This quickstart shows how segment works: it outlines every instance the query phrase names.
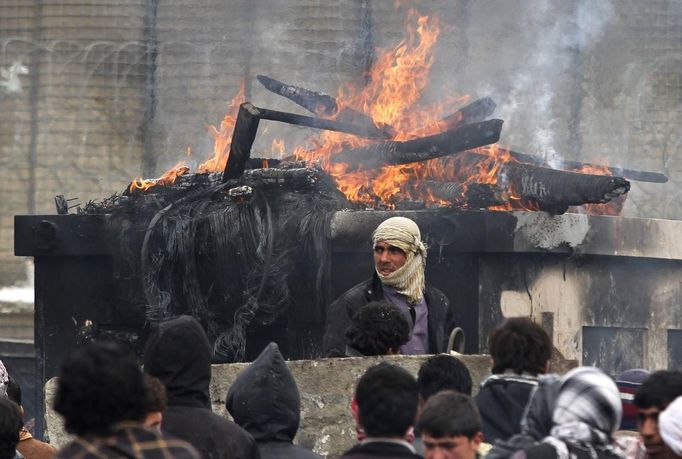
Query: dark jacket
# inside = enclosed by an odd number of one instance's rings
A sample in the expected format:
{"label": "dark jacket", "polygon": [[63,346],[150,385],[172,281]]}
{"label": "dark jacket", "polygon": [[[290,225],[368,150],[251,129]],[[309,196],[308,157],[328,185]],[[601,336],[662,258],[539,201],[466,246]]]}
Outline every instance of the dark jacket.
{"label": "dark jacket", "polygon": [[414,453],[406,447],[397,443],[376,441],[378,442],[362,443],[357,445],[344,453],[341,457],[341,459],[361,459],[382,458],[387,459],[391,458],[418,459],[422,459],[422,456]]}
{"label": "dark jacket", "polygon": [[552,425],[552,415],[560,386],[560,379],[557,374],[539,376],[538,385],[532,394],[521,422],[521,432],[512,436],[505,440],[496,441],[493,447],[487,454],[485,459],[507,459],[517,451],[531,446],[549,435]]}
{"label": "dark jacket", "polygon": [[538,386],[537,378],[508,374],[498,374],[490,377],[483,382],[475,400],[482,418],[484,439],[491,444],[497,440],[505,440],[514,435],[519,433],[521,429],[521,422],[532,393]]}
{"label": "dark jacket", "polygon": [[296,383],[279,350],[277,344],[271,342],[255,361],[242,371],[230,387],[226,399],[226,408],[237,424],[251,434],[258,444],[262,459],[321,459],[319,456],[304,448],[297,446],[292,443],[298,429],[300,420],[300,396]]}
{"label": "dark jacket", "polygon": [[168,398],[168,406],[163,415],[162,430],[193,445],[204,458],[220,458],[251,459],[260,457],[256,443],[249,434],[232,422],[212,412],[209,391],[211,375],[211,348],[203,328],[192,316],[182,316],[161,323],[148,339],[144,360],[144,368],[147,373],[160,379],[166,387]]}
{"label": "dark jacket", "polygon": [[[334,301],[328,308],[323,343],[323,355],[330,357],[344,357],[346,353],[346,343],[345,334],[355,313],[362,307],[373,301],[384,301],[384,295],[381,281],[375,273],[373,277],[351,288]],[[447,298],[440,290],[427,285],[424,294],[428,309],[429,352],[434,354],[445,352],[450,332],[455,327],[454,318]]]}

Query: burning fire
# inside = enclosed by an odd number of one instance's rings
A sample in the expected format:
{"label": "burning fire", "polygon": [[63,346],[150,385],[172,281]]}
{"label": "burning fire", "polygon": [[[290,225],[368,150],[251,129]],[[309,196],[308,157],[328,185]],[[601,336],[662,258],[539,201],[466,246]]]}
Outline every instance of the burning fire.
{"label": "burning fire", "polygon": [[140,190],[144,191],[156,185],[166,185],[174,183],[176,178],[189,172],[190,168],[186,165],[184,161],[179,162],[160,177],[156,179],[149,179],[145,180],[139,177],[132,182],[129,188],[129,191]]}
{"label": "burning fire", "polygon": [[[624,195],[611,200],[604,204],[583,204],[581,207],[585,213],[593,215],[608,215],[615,216],[619,215],[624,205],[626,196]],[[613,175],[607,166],[583,165],[583,166],[574,170],[574,172],[578,172],[597,175]]]}
{"label": "burning fire", "polygon": [[[421,201],[427,205],[438,206],[451,204],[434,195],[426,183],[433,181],[459,183],[463,198],[471,185],[487,185],[503,194],[506,204],[488,207],[492,210],[511,210],[516,209],[537,210],[536,206],[521,199],[512,188],[504,183],[504,165],[515,160],[509,151],[496,144],[472,150],[476,160],[472,160],[472,155],[463,154],[416,163],[369,170],[351,170],[347,164],[330,161],[333,156],[348,149],[370,145],[373,141],[347,134],[325,130],[311,138],[305,147],[300,146],[288,153],[283,140],[275,139],[272,143],[273,157],[292,157],[319,165],[333,177],[339,190],[352,202],[394,208],[396,203],[404,200]],[[450,119],[457,109],[470,101],[468,96],[452,95],[441,97],[441,102],[428,104],[421,102],[428,85],[430,72],[434,62],[435,48],[440,32],[440,23],[437,17],[422,16],[412,8],[406,17],[406,32],[404,40],[393,48],[381,51],[368,75],[369,84],[361,88],[340,88],[336,97],[337,109],[332,119],[348,113],[368,116],[379,129],[390,128],[391,140],[403,141],[438,133],[449,129],[456,120]],[[213,156],[198,167],[198,172],[222,172],[226,165],[239,106],[245,101],[245,86],[243,81],[240,90],[229,104],[228,111],[219,127],[209,126],[209,133],[214,139]],[[138,178],[130,185],[130,190],[146,190],[155,185],[172,183],[180,176],[190,171],[185,162],[180,162],[157,179],[145,180]],[[617,204],[585,206],[590,213],[617,213],[620,209]],[[579,171],[597,174],[609,174],[608,168]],[[268,167],[267,160],[263,160],[263,167]]]}

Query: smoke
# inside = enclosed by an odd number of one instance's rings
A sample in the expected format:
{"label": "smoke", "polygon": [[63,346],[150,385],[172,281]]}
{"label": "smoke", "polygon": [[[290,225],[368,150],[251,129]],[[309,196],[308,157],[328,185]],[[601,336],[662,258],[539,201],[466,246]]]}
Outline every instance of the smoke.
{"label": "smoke", "polygon": [[[578,2],[572,7],[562,0],[536,0],[525,4],[522,14],[524,25],[524,43],[527,47],[518,71],[512,73],[508,88],[497,98],[504,101],[498,112],[506,122],[507,142],[513,143],[523,136],[523,148],[530,153],[541,156],[554,167],[561,167],[563,160],[562,155],[555,148],[558,133],[557,118],[568,119],[567,113],[570,107],[558,106],[557,97],[558,93],[576,90],[572,87],[566,88],[564,74],[579,71],[581,55],[597,43],[609,21],[613,18],[614,10],[610,1],[590,2]],[[527,130],[529,126],[533,127],[529,141]],[[571,97],[580,97],[575,93]]]}

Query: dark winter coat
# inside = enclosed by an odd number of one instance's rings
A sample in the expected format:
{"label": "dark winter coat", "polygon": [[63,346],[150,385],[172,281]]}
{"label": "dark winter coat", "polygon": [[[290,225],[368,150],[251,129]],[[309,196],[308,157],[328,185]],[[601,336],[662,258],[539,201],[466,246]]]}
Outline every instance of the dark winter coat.
{"label": "dark winter coat", "polygon": [[423,457],[413,452],[405,446],[396,443],[388,442],[382,442],[378,441],[369,443],[359,444],[344,453],[340,459],[373,459],[377,458],[388,459],[396,458],[405,459],[421,459]]}
{"label": "dark winter coat", "polygon": [[255,361],[242,371],[231,386],[226,397],[226,408],[237,424],[251,434],[258,444],[262,459],[319,459],[319,456],[306,449],[292,443],[299,426],[300,416],[300,395],[295,381],[275,343],[270,343]]}
{"label": "dark winter coat", "polygon": [[260,457],[256,443],[249,434],[232,422],[212,412],[209,391],[211,375],[211,348],[203,328],[192,316],[182,316],[161,323],[148,339],[144,360],[144,368],[147,373],[160,379],[166,387],[168,398],[168,406],[163,415],[162,430],[193,445],[204,458],[215,459],[231,458],[238,459],[255,459]]}
{"label": "dark winter coat", "polygon": [[[325,331],[323,342],[323,355],[330,357],[344,357],[346,353],[346,343],[345,334],[355,313],[362,307],[373,301],[384,301],[384,295],[381,281],[375,273],[373,277],[353,287],[344,293],[328,307],[327,313]],[[435,354],[445,352],[450,332],[455,327],[454,318],[447,298],[440,290],[427,285],[424,294],[428,309],[429,353]]]}
{"label": "dark winter coat", "polygon": [[537,378],[508,374],[498,374],[490,377],[483,382],[475,400],[482,418],[484,439],[491,444],[497,440],[505,440],[521,431],[521,422],[532,393],[534,392],[538,385]]}
{"label": "dark winter coat", "polygon": [[553,424],[552,417],[560,385],[560,379],[556,374],[541,376],[538,381],[538,386],[532,395],[521,423],[521,432],[505,440],[496,441],[493,447],[486,455],[486,459],[506,459],[510,457],[517,451],[535,444],[550,434],[551,428]]}

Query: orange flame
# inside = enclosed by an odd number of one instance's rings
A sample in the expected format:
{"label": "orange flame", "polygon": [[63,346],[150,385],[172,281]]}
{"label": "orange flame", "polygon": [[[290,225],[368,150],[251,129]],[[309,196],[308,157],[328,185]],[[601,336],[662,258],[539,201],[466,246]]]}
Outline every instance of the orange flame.
{"label": "orange flame", "polygon": [[[583,208],[584,212],[590,215],[619,215],[625,202],[626,196],[625,194],[614,199],[607,203],[599,204],[585,204],[581,206]],[[583,166],[572,171],[596,175],[614,175],[607,166],[591,165],[583,165]]]}
{"label": "orange flame", "polygon": [[[405,38],[394,48],[378,52],[379,56],[367,75],[369,83],[360,89],[349,87],[338,89],[337,110],[333,117],[343,117],[342,121],[362,124],[370,120],[379,128],[390,132],[391,140],[402,141],[443,132],[459,121],[452,113],[469,101],[469,97],[456,95],[441,96],[438,103],[426,104],[421,100],[429,83],[429,76],[434,60],[435,46],[440,34],[439,18],[420,15],[412,8],[407,14]],[[471,184],[498,185],[508,202],[503,205],[488,207],[492,210],[538,210],[536,205],[525,201],[504,182],[505,164],[515,160],[509,151],[496,144],[476,149],[471,152],[414,164],[387,166],[374,170],[351,170],[346,164],[330,161],[331,156],[348,149],[369,145],[373,141],[338,132],[323,131],[306,142],[307,147],[297,146],[292,153],[297,159],[317,164],[333,177],[339,190],[352,202],[395,208],[396,203],[405,199],[422,201],[428,205],[448,205],[446,201],[433,195],[428,186],[422,186],[424,179],[460,183],[463,197]],[[243,81],[238,93],[229,104],[228,110],[219,127],[209,126],[209,133],[214,139],[213,156],[198,167],[198,172],[218,172],[225,169],[239,106],[245,101],[245,85]],[[170,183],[190,169],[180,162],[158,179],[152,180],[135,179],[130,188],[144,190],[157,184]],[[289,157],[283,139],[274,139],[271,148],[272,156],[278,158]],[[617,205],[585,205],[588,212],[609,213],[621,210]],[[608,168],[601,170],[580,170],[589,173],[608,173]],[[268,161],[263,159],[263,167],[269,167]],[[188,147],[187,156],[192,155]]]}
{"label": "orange flame", "polygon": [[[422,104],[421,99],[429,81],[429,74],[434,61],[435,46],[440,32],[439,19],[419,15],[416,10],[409,10],[406,22],[406,38],[394,48],[381,53],[369,72],[369,84],[359,90],[349,89],[340,89],[337,97],[338,113],[343,113],[346,108],[369,115],[377,127],[391,126],[394,140],[406,140],[439,132],[442,128],[441,119],[466,101],[468,97],[449,96],[434,104]],[[293,154],[297,158],[310,162],[321,161],[321,166],[335,179],[337,186],[351,201],[374,205],[380,202],[392,208],[396,199],[406,197],[417,198],[412,182],[415,177],[427,178],[430,169],[440,169],[436,162],[383,167],[379,170],[356,171],[350,172],[346,164],[329,162],[329,157],[345,149],[368,145],[371,141],[336,132],[326,131],[313,140],[315,149],[296,148]],[[442,203],[434,198],[427,200],[433,203]]]}
{"label": "orange flame", "polygon": [[209,133],[214,140],[213,157],[198,166],[198,172],[202,173],[207,172],[222,172],[225,168],[229,154],[232,137],[238,111],[241,104],[245,102],[245,82],[242,81],[239,92],[230,102],[228,106],[228,110],[224,118],[221,122],[219,129],[214,126],[209,126]]}
{"label": "orange flame", "polygon": [[177,178],[189,172],[190,168],[182,161],[174,166],[157,179],[149,179],[145,180],[139,177],[130,184],[129,192],[133,192],[135,190],[145,191],[156,185],[166,185],[174,183]]}

